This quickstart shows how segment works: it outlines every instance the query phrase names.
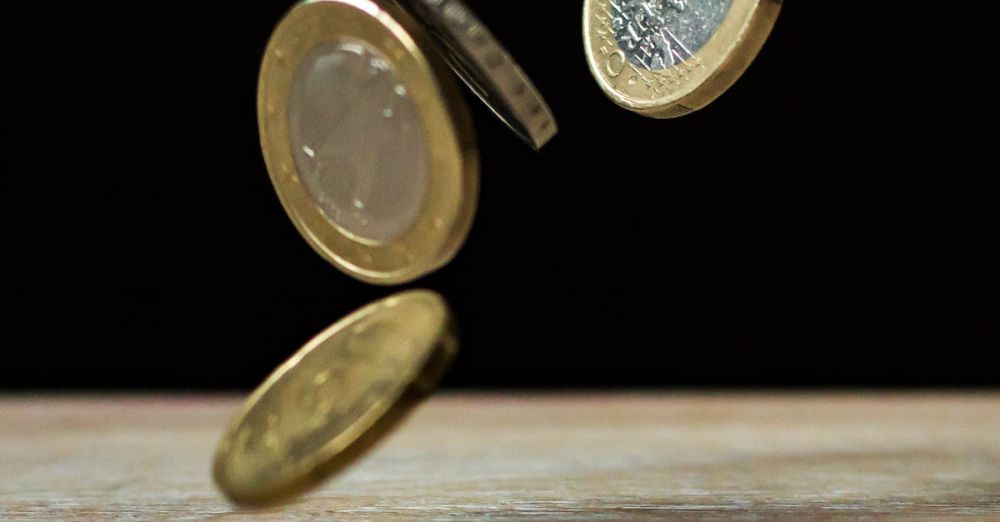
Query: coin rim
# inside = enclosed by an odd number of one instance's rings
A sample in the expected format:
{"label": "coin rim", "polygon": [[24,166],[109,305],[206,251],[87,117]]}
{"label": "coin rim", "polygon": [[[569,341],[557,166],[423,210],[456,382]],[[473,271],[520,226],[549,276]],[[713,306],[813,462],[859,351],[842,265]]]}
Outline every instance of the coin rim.
{"label": "coin rim", "polygon": [[[272,372],[252,393],[229,423],[216,449],[212,470],[213,479],[221,491],[234,503],[252,506],[267,506],[312,489],[354,462],[393,430],[434,389],[457,351],[457,338],[450,310],[441,294],[428,290],[408,290],[371,303],[349,314],[318,334]],[[323,445],[308,461],[298,463],[306,469],[268,487],[250,491],[241,489],[227,479],[225,463],[231,452],[230,442],[243,426],[249,413],[286,374],[293,371],[306,356],[333,338],[350,329],[359,321],[396,302],[414,300],[430,300],[442,308],[442,320],[434,343],[414,367],[416,371],[401,376],[400,381],[404,383],[378,400],[349,426]]]}
{"label": "coin rim", "polygon": [[[626,109],[648,117],[661,119],[676,118],[704,108],[728,90],[742,75],[758,54],[766,41],[778,17],[782,4],[782,0],[734,0],[729,14],[712,37],[695,55],[700,67],[704,67],[705,71],[684,79],[674,91],[654,99],[643,99],[628,95],[615,87],[601,69],[592,37],[592,19],[595,0],[584,0],[583,30],[588,67],[601,89],[613,102]],[[746,13],[742,21],[734,20],[733,11]]]}
{"label": "coin rim", "polygon": [[452,69],[493,113],[519,137],[537,152],[558,133],[558,125],[549,105],[520,65],[513,58],[510,53],[471,9],[462,0],[394,0],[401,5],[408,6],[428,28],[433,36],[440,41],[442,54]]}
{"label": "coin rim", "polygon": [[[312,0],[294,6],[273,31],[262,61],[258,85],[257,109],[261,146],[269,175],[285,211],[308,244],[325,259],[346,274],[369,283],[387,285],[409,282],[440,268],[454,257],[470,231],[478,201],[479,179],[479,157],[469,111],[447,66],[434,50],[430,38],[417,22],[396,6],[377,4],[369,0]],[[416,222],[402,237],[386,242],[377,242],[358,237],[326,217],[299,179],[290,145],[287,103],[294,75],[301,62],[316,45],[346,40],[362,40],[375,47],[393,61],[397,73],[416,105],[430,156],[428,193]]]}

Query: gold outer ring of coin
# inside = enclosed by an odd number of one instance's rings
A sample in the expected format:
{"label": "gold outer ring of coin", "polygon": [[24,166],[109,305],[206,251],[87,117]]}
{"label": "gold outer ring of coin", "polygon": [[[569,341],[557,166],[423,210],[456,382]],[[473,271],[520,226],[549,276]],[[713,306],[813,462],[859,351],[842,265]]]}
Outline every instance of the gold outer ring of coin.
{"label": "gold outer ring of coin", "polygon": [[309,490],[356,460],[394,428],[435,387],[457,350],[457,340],[447,306],[440,294],[423,289],[394,295],[361,308],[320,333],[270,375],[247,400],[221,440],[214,459],[213,476],[218,487],[235,503],[258,506],[276,503]]}
{"label": "gold outer ring of coin", "polygon": [[607,96],[618,105],[644,116],[663,119],[680,117],[705,107],[729,89],[745,71],[761,49],[776,21],[781,7],[781,0],[733,0],[725,19],[708,42],[686,63],[661,71],[653,71],[637,67],[630,63],[610,32],[610,0],[584,0],[584,35],[588,64],[595,79]]}
{"label": "gold outer ring of coin", "polygon": [[[272,33],[262,62],[258,90],[258,120],[262,149],[269,174],[286,212],[307,242],[322,256],[343,272],[365,282],[387,285],[412,281],[441,267],[454,257],[469,232],[477,204],[479,181],[479,162],[473,127],[468,110],[448,67],[435,51],[430,37],[412,17],[393,4],[377,4],[369,0],[312,0],[293,7]],[[288,100],[295,73],[310,51],[320,45],[342,42],[345,38],[365,41],[390,59],[400,82],[404,84],[418,111],[430,158],[430,178],[422,212],[412,228],[395,241],[380,243],[355,236],[326,217],[299,178],[291,149],[288,113]]]}

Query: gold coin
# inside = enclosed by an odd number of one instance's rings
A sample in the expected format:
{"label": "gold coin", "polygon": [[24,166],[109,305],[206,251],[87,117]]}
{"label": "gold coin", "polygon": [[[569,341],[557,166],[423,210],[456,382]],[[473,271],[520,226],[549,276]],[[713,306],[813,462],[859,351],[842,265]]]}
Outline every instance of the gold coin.
{"label": "gold coin", "polygon": [[434,387],[458,348],[447,307],[440,295],[430,291],[409,291],[375,302],[345,317],[317,336],[271,374],[251,396],[230,425],[216,452],[213,471],[216,484],[233,501],[243,504],[269,504],[303,492],[349,464],[396,425],[411,408]]}
{"label": "gold coin", "polygon": [[589,66],[600,87],[618,105],[640,114],[656,118],[670,118],[682,116],[708,105],[735,83],[756,56],[771,31],[780,10],[781,0],[584,0],[584,37]]}
{"label": "gold coin", "polygon": [[380,284],[396,284],[411,281],[443,266],[453,257],[469,233],[478,198],[479,174],[478,154],[470,118],[454,77],[425,29],[408,14],[390,2],[376,3],[369,0],[311,0],[295,5],[274,30],[262,61],[258,90],[258,122],[265,163],[282,204],[302,236],[323,257],[345,273],[363,281]]}

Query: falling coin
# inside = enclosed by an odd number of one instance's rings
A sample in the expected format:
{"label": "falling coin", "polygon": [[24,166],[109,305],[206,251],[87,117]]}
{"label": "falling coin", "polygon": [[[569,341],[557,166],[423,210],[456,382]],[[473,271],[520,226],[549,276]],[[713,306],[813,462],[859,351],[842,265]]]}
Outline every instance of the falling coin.
{"label": "falling coin", "polygon": [[604,92],[617,104],[636,113],[655,118],[675,118],[705,107],[733,85],[754,59],[768,37],[780,10],[781,0],[584,0],[584,34],[586,51],[591,72]]}
{"label": "falling coin", "polygon": [[557,125],[550,108],[527,76],[506,50],[479,19],[460,0],[400,0],[401,5],[409,6],[417,16],[443,45],[445,56],[452,68],[494,113],[527,143],[538,150],[557,133]]}
{"label": "falling coin", "polygon": [[278,502],[312,488],[347,465],[385,435],[434,387],[458,348],[447,306],[438,294],[428,291],[409,291],[375,302],[345,317],[317,336],[271,374],[250,397],[229,427],[216,452],[213,471],[216,484],[234,503],[257,505]]}
{"label": "falling coin", "polygon": [[261,141],[269,174],[286,211],[309,244],[336,267],[364,282],[394,284],[409,281],[440,267],[453,257],[469,232],[478,197],[478,155],[468,111],[446,64],[432,51],[429,37],[416,21],[392,5],[381,6],[367,0],[323,0],[297,4],[276,27],[265,52],[259,81],[258,112]]}
{"label": "falling coin", "polygon": [[537,149],[557,131],[547,106],[521,70],[486,30],[458,0],[435,1],[311,0],[295,5],[276,27],[262,61],[258,92],[258,122],[266,166],[283,206],[302,236],[321,256],[342,271],[364,282],[387,285],[409,282],[442,267],[454,257],[470,231],[478,200],[479,157],[468,109],[447,62],[507,124]]}

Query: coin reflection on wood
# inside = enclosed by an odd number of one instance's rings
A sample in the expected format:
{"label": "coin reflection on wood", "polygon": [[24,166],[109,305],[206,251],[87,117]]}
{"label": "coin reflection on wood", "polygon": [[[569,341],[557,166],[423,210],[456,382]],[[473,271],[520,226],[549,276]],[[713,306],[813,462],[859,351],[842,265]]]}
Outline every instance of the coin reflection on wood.
{"label": "coin reflection on wood", "polygon": [[213,470],[216,483],[231,500],[243,504],[266,504],[280,501],[311,488],[354,460],[389,431],[423,397],[433,389],[458,348],[448,308],[440,295],[429,291],[409,291],[375,302],[349,315],[318,335],[268,377],[249,399],[230,426],[217,451]]}
{"label": "coin reflection on wood", "polygon": [[781,0],[584,0],[584,33],[587,56],[591,71],[603,91],[618,105],[643,115],[658,118],[679,117],[708,105],[735,83],[756,56],[771,31],[780,10]]}

